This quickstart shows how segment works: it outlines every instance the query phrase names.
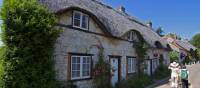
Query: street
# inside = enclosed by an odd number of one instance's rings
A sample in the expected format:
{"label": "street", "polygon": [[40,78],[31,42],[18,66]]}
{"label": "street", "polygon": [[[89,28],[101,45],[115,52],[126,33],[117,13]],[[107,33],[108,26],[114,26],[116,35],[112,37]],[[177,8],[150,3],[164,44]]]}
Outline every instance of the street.
{"label": "street", "polygon": [[[189,83],[191,84],[189,88],[200,88],[200,64],[194,64],[192,65],[188,65],[187,68],[189,71]],[[169,83],[162,84],[155,88],[170,88],[170,83],[168,82]]]}

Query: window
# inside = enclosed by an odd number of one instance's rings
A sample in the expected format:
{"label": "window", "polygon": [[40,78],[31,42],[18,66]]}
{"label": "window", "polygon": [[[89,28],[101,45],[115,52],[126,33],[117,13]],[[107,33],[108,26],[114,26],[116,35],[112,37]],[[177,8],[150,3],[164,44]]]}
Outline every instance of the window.
{"label": "window", "polygon": [[78,11],[74,11],[73,14],[73,26],[78,28],[85,29],[85,30],[88,29],[89,16],[83,13]]}
{"label": "window", "polygon": [[128,57],[127,60],[128,73],[132,73],[136,72],[136,58]]}
{"label": "window", "polygon": [[137,33],[133,31],[130,31],[127,35],[128,42],[129,41],[138,41]]}
{"label": "window", "polygon": [[71,77],[72,81],[74,79],[81,79],[90,78],[91,70],[91,56],[72,56],[71,59]]}

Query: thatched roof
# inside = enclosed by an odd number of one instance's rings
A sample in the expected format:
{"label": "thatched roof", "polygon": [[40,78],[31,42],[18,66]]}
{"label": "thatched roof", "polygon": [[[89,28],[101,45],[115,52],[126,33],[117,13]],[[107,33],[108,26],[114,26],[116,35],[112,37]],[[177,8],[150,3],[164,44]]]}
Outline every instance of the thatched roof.
{"label": "thatched roof", "polygon": [[161,43],[164,48],[167,48],[167,42],[159,36],[149,27],[145,24],[137,20],[133,17],[123,12],[116,10],[111,7],[100,2],[95,0],[39,0],[42,4],[46,6],[52,11],[56,13],[63,10],[73,7],[76,7],[81,8],[88,11],[97,17],[104,25],[109,32],[111,32],[112,36],[121,37],[127,32],[131,31],[132,30],[138,31],[143,37],[147,43],[149,43],[152,47],[156,47],[155,42],[158,41]]}
{"label": "thatched roof", "polygon": [[192,50],[190,49],[196,50],[198,48],[195,47],[187,41],[183,40],[176,40],[176,43],[180,46],[188,51]]}

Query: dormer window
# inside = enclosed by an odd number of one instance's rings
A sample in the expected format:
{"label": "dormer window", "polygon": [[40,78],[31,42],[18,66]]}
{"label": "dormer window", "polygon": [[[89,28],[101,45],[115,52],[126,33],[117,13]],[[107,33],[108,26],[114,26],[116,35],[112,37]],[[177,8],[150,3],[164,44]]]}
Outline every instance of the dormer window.
{"label": "dormer window", "polygon": [[89,20],[89,16],[83,13],[78,11],[74,11],[73,14],[73,27],[80,28],[86,30],[88,29]]}
{"label": "dormer window", "polygon": [[127,40],[130,41],[138,41],[138,37],[136,32],[132,31],[131,31],[129,32],[128,32],[127,36]]}

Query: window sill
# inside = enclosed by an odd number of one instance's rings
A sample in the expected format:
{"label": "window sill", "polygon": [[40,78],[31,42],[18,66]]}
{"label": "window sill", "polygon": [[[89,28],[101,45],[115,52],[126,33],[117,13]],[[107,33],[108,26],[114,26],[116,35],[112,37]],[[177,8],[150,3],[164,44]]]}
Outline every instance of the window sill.
{"label": "window sill", "polygon": [[83,28],[78,26],[72,25],[74,28],[78,28],[79,29],[88,31],[89,29],[87,28]]}
{"label": "window sill", "polygon": [[83,78],[77,79],[72,79],[69,81],[80,81],[91,80],[93,78],[91,77],[87,78]]}
{"label": "window sill", "polygon": [[133,75],[137,73],[135,72],[131,72],[127,73],[127,75]]}

